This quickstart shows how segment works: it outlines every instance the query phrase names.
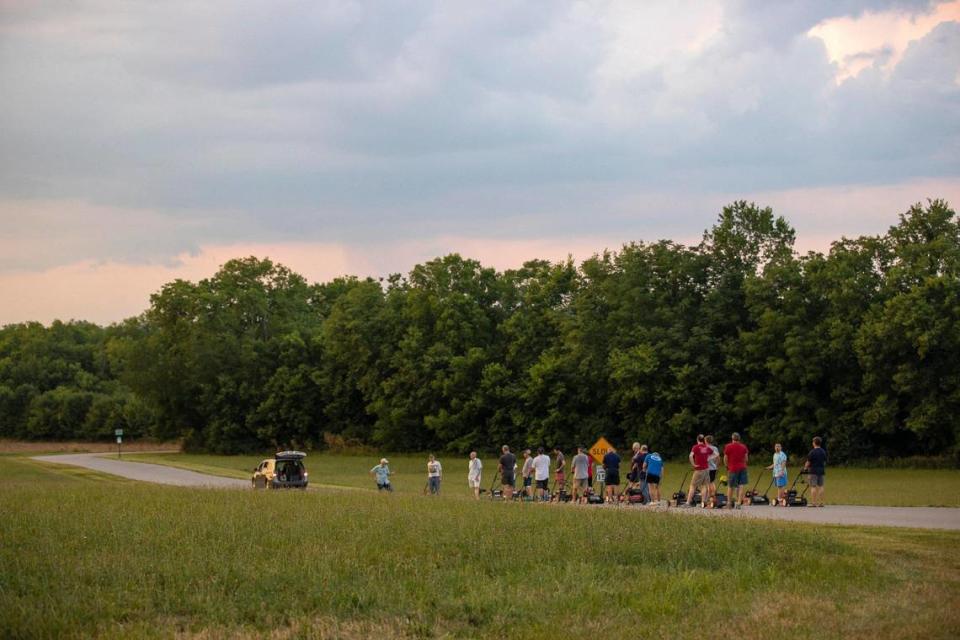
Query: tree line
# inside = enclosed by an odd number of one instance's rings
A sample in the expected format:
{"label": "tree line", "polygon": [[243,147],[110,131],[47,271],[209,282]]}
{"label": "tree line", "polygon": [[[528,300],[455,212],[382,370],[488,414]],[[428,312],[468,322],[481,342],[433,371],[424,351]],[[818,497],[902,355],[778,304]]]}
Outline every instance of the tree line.
{"label": "tree line", "polygon": [[104,328],[87,322],[11,324],[0,330],[0,437],[35,439],[105,438],[117,427],[136,437],[183,438],[188,448],[217,452],[251,451],[273,446],[319,448],[331,440],[369,444],[389,450],[488,451],[502,443],[569,446],[605,436],[613,442],[646,441],[668,456],[685,452],[697,431],[724,437],[739,430],[754,448],[782,442],[788,450],[804,450],[813,434],[822,434],[834,460],[911,455],[960,456],[960,220],[945,201],[912,206],[885,235],[837,240],[828,251],[797,255],[792,227],[770,209],[739,201],[727,206],[695,247],[669,241],[632,243],[581,262],[532,260],[503,273],[452,253],[381,280],[346,277],[314,284],[281,265],[253,257],[228,261],[214,276],[195,283],[178,280],[163,286],[142,315]]}

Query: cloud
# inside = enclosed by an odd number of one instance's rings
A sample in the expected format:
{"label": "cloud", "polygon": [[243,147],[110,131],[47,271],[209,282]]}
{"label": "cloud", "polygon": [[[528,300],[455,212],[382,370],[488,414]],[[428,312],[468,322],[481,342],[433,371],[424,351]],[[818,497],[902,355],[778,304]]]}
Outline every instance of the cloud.
{"label": "cloud", "polygon": [[[702,195],[678,195],[668,191],[646,195],[641,203],[625,198],[616,210],[621,214],[616,224],[605,223],[589,213],[586,220],[596,222],[588,232],[572,233],[559,230],[532,238],[521,231],[472,229],[469,234],[444,234],[404,240],[348,243],[297,242],[201,244],[191,253],[182,253],[162,262],[144,263],[80,260],[41,269],[0,271],[0,325],[28,320],[85,319],[108,324],[140,313],[149,306],[149,295],[176,278],[195,281],[211,276],[226,260],[251,255],[270,258],[319,283],[344,275],[380,277],[393,273],[406,273],[416,264],[454,252],[500,270],[514,268],[533,258],[561,261],[571,255],[577,263],[607,249],[615,250],[632,241],[654,242],[664,238],[690,245],[698,243],[703,230],[713,225],[722,206],[740,197],[770,206],[797,228],[797,251],[828,251],[830,243],[844,236],[882,234],[897,221],[897,215],[918,201],[917,192],[934,194],[960,203],[960,181],[924,180],[900,185],[831,187]],[[697,220],[697,229],[691,230],[673,220],[676,210]]]}
{"label": "cloud", "polygon": [[[954,3],[854,1],[680,3],[503,1],[491,3],[412,2],[277,2],[252,7],[248,4],[87,2],[5,5],[0,23],[0,119],[1,273],[82,264],[168,265],[216,246],[314,244],[374,253],[422,242],[446,246],[445,238],[489,238],[531,245],[545,238],[696,237],[724,199],[755,193],[795,193],[905,185],[956,184],[960,165],[960,46]],[[940,193],[917,192],[915,200]]]}

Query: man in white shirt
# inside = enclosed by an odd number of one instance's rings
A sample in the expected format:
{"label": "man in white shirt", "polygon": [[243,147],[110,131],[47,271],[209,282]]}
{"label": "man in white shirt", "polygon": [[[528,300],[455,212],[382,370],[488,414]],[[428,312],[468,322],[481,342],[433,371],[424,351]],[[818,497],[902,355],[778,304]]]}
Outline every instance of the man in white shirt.
{"label": "man in white shirt", "polygon": [[545,500],[547,495],[548,490],[550,467],[551,462],[549,456],[545,454],[544,450],[541,446],[538,450],[538,454],[533,461],[535,481],[539,496],[541,500]]}
{"label": "man in white shirt", "polygon": [[474,491],[475,497],[478,501],[480,498],[480,491],[482,468],[482,461],[477,457],[477,453],[474,451],[470,453],[470,458],[468,464],[468,486]]}

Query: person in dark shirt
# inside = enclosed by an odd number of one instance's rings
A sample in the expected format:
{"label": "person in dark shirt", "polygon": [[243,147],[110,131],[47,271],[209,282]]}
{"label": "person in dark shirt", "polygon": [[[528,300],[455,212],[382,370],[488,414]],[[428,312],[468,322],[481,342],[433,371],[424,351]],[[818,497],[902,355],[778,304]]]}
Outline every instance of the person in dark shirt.
{"label": "person in dark shirt", "polygon": [[620,485],[619,471],[621,460],[615,449],[612,449],[603,456],[603,465],[605,472],[605,482],[607,497],[607,502],[613,502],[616,488]]}
{"label": "person in dark shirt", "polygon": [[641,445],[638,441],[633,444],[633,456],[631,460],[631,468],[627,478],[630,482],[629,488],[640,488],[646,504],[650,502],[650,497],[646,481],[646,473],[644,469],[644,464],[648,451],[647,445]]}
{"label": "person in dark shirt", "polygon": [[804,467],[807,472],[807,479],[811,492],[811,499],[808,506],[813,507],[824,507],[823,497],[825,470],[827,459],[827,453],[822,447],[822,438],[818,436],[813,438],[813,448],[808,455]]}
{"label": "person in dark shirt", "polygon": [[499,470],[502,480],[502,494],[505,500],[512,500],[515,479],[516,457],[510,450],[507,445],[503,445],[502,450],[502,455],[499,460]]}

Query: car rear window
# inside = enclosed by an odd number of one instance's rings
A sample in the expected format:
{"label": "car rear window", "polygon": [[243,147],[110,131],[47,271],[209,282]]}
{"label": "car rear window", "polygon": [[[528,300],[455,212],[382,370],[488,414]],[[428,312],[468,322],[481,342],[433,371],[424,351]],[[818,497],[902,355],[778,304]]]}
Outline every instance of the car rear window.
{"label": "car rear window", "polygon": [[276,463],[276,470],[275,472],[278,477],[282,477],[287,480],[298,480],[303,478],[304,468],[301,462],[297,460],[278,460]]}

